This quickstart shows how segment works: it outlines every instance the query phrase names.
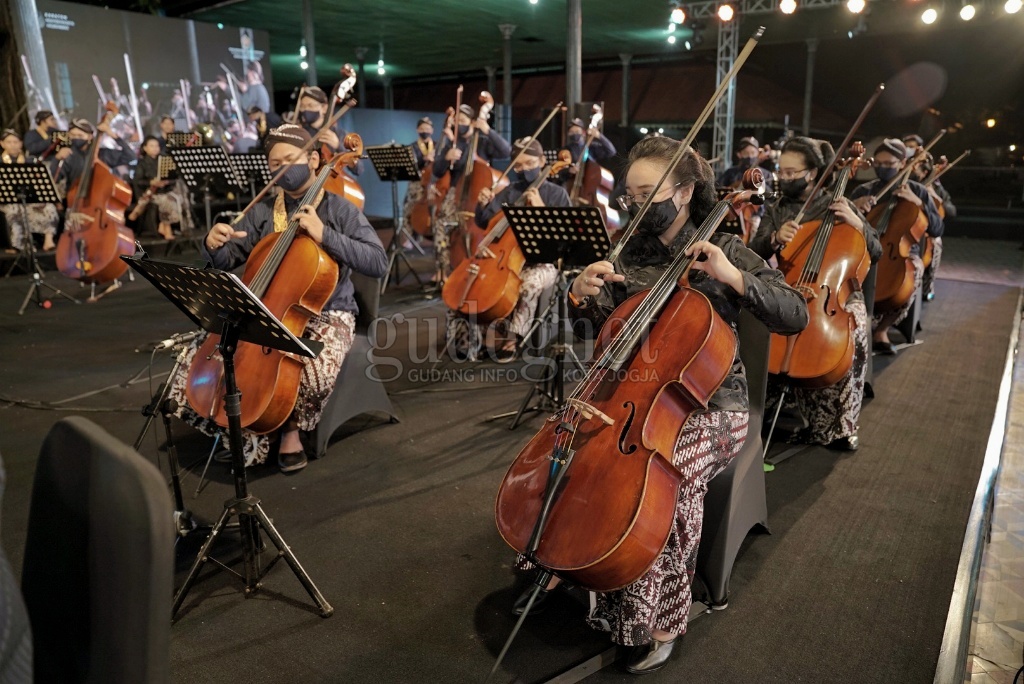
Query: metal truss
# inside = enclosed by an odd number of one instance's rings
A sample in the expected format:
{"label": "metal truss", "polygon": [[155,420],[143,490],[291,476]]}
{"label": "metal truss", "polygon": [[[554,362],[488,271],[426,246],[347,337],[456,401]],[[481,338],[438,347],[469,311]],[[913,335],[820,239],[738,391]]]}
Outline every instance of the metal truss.
{"label": "metal truss", "polygon": [[[714,115],[712,151],[712,158],[717,159],[715,167],[718,172],[731,165],[732,143],[732,135],[735,119],[736,82],[734,78],[729,84],[724,95],[716,104]],[[719,28],[716,63],[716,87],[721,84],[733,66],[739,50],[739,21],[724,22]]]}

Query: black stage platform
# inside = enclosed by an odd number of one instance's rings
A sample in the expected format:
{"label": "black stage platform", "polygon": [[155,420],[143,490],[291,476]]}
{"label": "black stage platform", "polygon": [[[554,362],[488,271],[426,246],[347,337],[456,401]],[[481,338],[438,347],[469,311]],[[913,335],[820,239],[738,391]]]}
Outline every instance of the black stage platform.
{"label": "black stage platform", "polygon": [[[295,577],[282,567],[271,572],[263,594],[246,602],[224,574],[207,574],[193,589],[173,630],[172,675],[176,682],[481,682],[514,622],[507,611],[513,598],[512,554],[495,532],[492,503],[504,470],[539,423],[537,417],[511,434],[504,423],[484,422],[490,414],[515,408],[526,386],[509,380],[509,367],[444,365],[451,372],[439,381],[424,373],[444,309],[407,286],[388,293],[383,314],[403,314],[394,346],[381,354],[403,362],[402,376],[389,385],[401,424],[370,417],[354,420],[330,447],[327,457],[290,477],[269,466],[251,469],[252,490],[265,498],[278,526],[337,612],[327,621],[317,616]],[[961,280],[939,280],[936,300],[925,308],[923,343],[876,367],[876,398],[864,407],[861,450],[854,455],[811,447],[767,475],[771,535],[750,536],[735,568],[729,609],[694,621],[671,666],[644,682],[931,682],[963,532],[989,432],[1020,280],[1004,272],[990,282],[968,282],[954,242],[946,248]],[[31,481],[40,441],[53,422],[67,413],[82,413],[128,443],[143,424],[138,410],[149,398],[147,382],[118,387],[147,364],[148,354],[133,351],[146,342],[189,330],[186,319],[145,282],[132,283],[93,305],[57,302],[52,309],[15,314],[28,282],[18,277],[0,282],[0,446],[8,474],[2,511],[3,544],[16,572],[20,572]],[[570,595],[557,594],[545,615],[529,618],[497,681],[540,682],[607,648],[607,638],[582,626],[583,605]],[[214,483],[192,498],[210,441],[177,423],[180,456],[194,471],[184,480],[187,502],[203,519],[217,514],[231,487],[225,464],[211,466]],[[1005,255],[1007,245],[974,245],[965,254]],[[630,678],[612,666],[587,681],[625,681]],[[195,544],[179,543],[179,572],[191,559]],[[158,458],[158,440],[151,434],[142,449],[146,458]],[[11,402],[56,402],[113,386],[94,395],[41,407]],[[77,294],[77,286],[53,274],[54,283]],[[160,355],[154,372],[167,371],[172,359]],[[420,362],[408,364],[411,345]]]}

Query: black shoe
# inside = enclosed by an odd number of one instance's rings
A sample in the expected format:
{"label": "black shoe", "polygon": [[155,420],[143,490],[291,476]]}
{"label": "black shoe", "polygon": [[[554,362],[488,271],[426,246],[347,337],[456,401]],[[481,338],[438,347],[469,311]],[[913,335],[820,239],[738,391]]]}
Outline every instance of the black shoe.
{"label": "black shoe", "polygon": [[889,342],[874,341],[872,347],[873,351],[878,354],[894,356],[898,353],[895,345]]}
{"label": "black shoe", "polygon": [[278,462],[281,472],[293,472],[305,468],[308,462],[305,451],[297,451],[299,452],[280,453],[278,457]]}
{"label": "black shoe", "polygon": [[925,296],[925,300],[931,302],[929,301],[933,301],[935,296],[934,292],[928,292]]}
{"label": "black shoe", "polygon": [[853,452],[859,449],[859,436],[855,434],[844,438],[840,438],[830,443],[830,447],[840,450]]}
{"label": "black shoe", "polygon": [[[517,599],[514,603],[512,609],[512,614],[516,616],[521,616],[525,611],[528,602],[536,586],[531,584]],[[541,589],[529,610],[531,615],[538,615],[544,612],[547,597],[550,592],[545,589]]]}
{"label": "black shoe", "polygon": [[659,670],[667,664],[676,643],[679,639],[678,636],[670,641],[664,642],[653,640],[648,644],[635,647],[625,667],[626,671],[632,674],[647,674]]}

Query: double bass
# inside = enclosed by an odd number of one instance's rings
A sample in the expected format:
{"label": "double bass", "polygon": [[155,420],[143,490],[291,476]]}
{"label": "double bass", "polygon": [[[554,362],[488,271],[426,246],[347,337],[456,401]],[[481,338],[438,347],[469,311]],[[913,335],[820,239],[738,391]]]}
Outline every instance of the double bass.
{"label": "double bass", "polygon": [[577,171],[571,186],[570,199],[574,206],[588,205],[599,207],[609,233],[613,235],[621,229],[621,220],[618,212],[611,207],[610,199],[615,183],[613,174],[589,156],[589,151],[598,131],[598,127],[603,119],[603,111],[599,105],[594,104],[584,147],[577,164]]}
{"label": "double bass", "polygon": [[[327,191],[345,198],[362,211],[365,204],[365,195],[360,185],[344,166],[330,164],[331,174],[324,186]],[[342,67],[341,72],[346,78],[336,84],[332,91],[330,108],[325,120],[325,128],[331,120],[336,120],[335,113],[335,107],[338,102],[344,102],[345,111],[349,106],[349,98],[356,84],[357,76],[351,65],[347,64]],[[324,164],[329,164],[336,153],[326,144],[321,145],[319,150],[321,159]]]}
{"label": "double bass", "polygon": [[[91,143],[85,168],[81,176],[68,190],[65,230],[57,241],[56,264],[62,275],[94,285],[119,279],[126,271],[128,265],[118,257],[135,253],[134,233],[125,226],[125,212],[132,199],[131,187],[115,175],[107,165],[98,158],[102,133],[97,129]],[[108,123],[118,108],[111,101],[101,123]]]}
{"label": "double bass", "polygon": [[[808,305],[809,323],[802,332],[792,336],[771,335],[768,369],[770,373],[783,376],[792,383],[801,387],[818,388],[834,385],[848,373],[853,364],[855,319],[844,307],[851,294],[860,290],[870,267],[870,260],[865,239],[860,230],[848,224],[837,221],[835,213],[827,209],[824,218],[802,223],[794,238],[779,252],[778,263],[787,283],[802,294]],[[850,145],[850,155],[842,167],[831,194],[831,204],[842,201],[851,175],[855,172],[864,148],[860,142]]]}
{"label": "double bass", "polygon": [[[333,294],[339,280],[339,265],[310,237],[301,233],[298,221],[291,217],[285,230],[269,234],[258,242],[247,259],[242,280],[288,328],[295,335],[301,335],[310,319],[320,313]],[[265,434],[279,428],[293,412],[298,395],[303,363],[291,355],[240,341],[235,356],[238,386],[242,395],[241,426],[259,434]],[[221,336],[211,334],[197,351],[188,374],[186,394],[190,406],[200,415],[226,427],[227,421],[224,405],[224,372],[222,359],[217,349]],[[320,170],[299,205],[313,204],[336,166],[350,163],[362,155],[362,142],[357,134],[348,134],[343,142],[348,152],[338,154]]]}
{"label": "double bass", "polygon": [[[633,295],[614,310],[598,335],[593,365],[560,412],[551,417],[512,463],[499,489],[495,511],[499,533],[513,549],[574,584],[599,593],[615,590],[632,583],[650,568],[663,549],[672,528],[682,475],[670,462],[679,433],[692,414],[705,408],[730,371],[738,344],[731,326],[720,317],[704,294],[689,287],[688,273],[696,258],[685,256],[691,245],[711,238],[736,197],[720,201],[652,288]],[[759,169],[748,170],[748,182],[763,191],[763,175]]]}
{"label": "double bass", "polygon": [[[487,323],[505,318],[512,313],[519,299],[519,289],[522,281],[520,273],[525,263],[525,258],[503,212],[499,212],[490,220],[485,236],[477,246],[474,256],[461,262],[453,271],[445,283],[442,292],[442,298],[448,308],[465,316],[473,316],[480,323]],[[526,192],[538,188],[552,175],[567,167],[571,162],[564,158],[544,168]],[[523,202],[525,194],[515,204]]]}
{"label": "double bass", "polygon": [[[479,143],[479,129],[474,128],[465,154],[466,164],[456,184],[455,198],[458,215],[458,225],[452,229],[449,241],[450,259],[452,270],[474,253],[476,246],[483,237],[483,232],[475,226],[474,217],[477,198],[483,189],[490,188],[495,191],[508,185],[502,173],[492,168],[477,152]],[[479,97],[481,105],[476,119],[486,121],[494,105],[494,99],[488,91],[482,91]],[[455,133],[457,137],[458,129],[456,124]]]}

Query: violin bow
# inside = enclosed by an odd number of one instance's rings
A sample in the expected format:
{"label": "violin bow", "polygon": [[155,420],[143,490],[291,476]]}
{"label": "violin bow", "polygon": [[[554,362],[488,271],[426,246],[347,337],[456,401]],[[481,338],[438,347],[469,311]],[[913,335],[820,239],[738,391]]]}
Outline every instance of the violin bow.
{"label": "violin bow", "polygon": [[624,230],[622,236],[607,257],[607,261],[615,263],[626,244],[633,234],[651,206],[653,199],[680,161],[711,114],[714,108],[753,50],[757,45],[765,30],[761,25],[747,42],[735,61],[731,69],[722,80],[680,146],[653,190],[652,190],[636,215]]}
{"label": "violin bow", "polygon": [[864,107],[830,162],[819,176],[813,189],[793,220],[800,225],[810,203],[821,190],[834,169],[838,161],[842,159],[854,136],[885,88],[885,84],[880,82]]}
{"label": "violin bow", "polygon": [[[251,200],[247,206],[233,218],[230,225],[237,225],[244,217],[249,210],[265,197],[270,190],[276,185],[279,179],[287,169],[297,163],[293,161],[282,165],[272,177],[266,186]],[[304,154],[313,149],[321,137],[323,132],[330,129],[357,102],[351,97],[335,114],[324,127],[313,136],[300,150],[300,154]]]}
{"label": "violin bow", "polygon": [[951,162],[947,163],[944,167],[939,170],[935,171],[925,184],[925,185],[930,186],[934,184],[939,178],[972,153],[972,150],[968,149]]}
{"label": "violin bow", "polygon": [[[552,110],[547,117],[527,140],[534,140],[538,137],[557,114],[562,111],[566,111],[562,101],[559,101]],[[502,171],[500,175],[491,186],[491,192],[495,190],[502,180],[506,178],[509,171],[525,152],[525,146],[519,150],[519,151],[512,159],[506,168]]]}
{"label": "violin bow", "polygon": [[[464,88],[462,84],[460,84],[457,89],[456,105],[452,119],[452,141],[451,145],[454,149],[458,140],[458,118],[460,113]],[[451,159],[449,166],[449,171],[454,170],[455,161]]]}

